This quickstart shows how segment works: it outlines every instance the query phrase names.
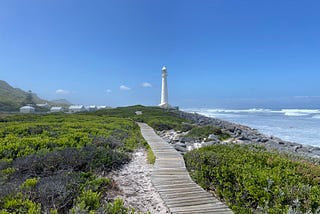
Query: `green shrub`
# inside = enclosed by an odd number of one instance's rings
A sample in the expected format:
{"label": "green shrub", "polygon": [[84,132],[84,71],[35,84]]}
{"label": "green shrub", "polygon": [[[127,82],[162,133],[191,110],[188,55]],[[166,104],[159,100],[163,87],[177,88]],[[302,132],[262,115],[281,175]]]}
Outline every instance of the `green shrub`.
{"label": "green shrub", "polygon": [[30,178],[26,180],[25,181],[20,187],[22,190],[30,190],[35,187],[38,182],[38,179],[36,178]]}
{"label": "green shrub", "polygon": [[89,189],[95,192],[100,192],[107,191],[107,190],[110,186],[112,182],[110,178],[103,178],[105,177],[97,178],[96,176],[92,175],[87,178],[87,182],[83,185],[83,188],[87,190]]}
{"label": "green shrub", "polygon": [[40,214],[41,212],[41,205],[30,200],[25,196],[21,193],[18,193],[18,194],[14,196],[10,196],[5,198],[4,201],[3,209],[1,211],[4,213],[8,212],[11,213],[19,213],[36,214]]}
{"label": "green shrub", "polygon": [[[104,146],[114,149],[127,149],[130,151],[138,147],[143,140],[138,127],[132,120],[107,116],[81,115],[28,115],[8,117],[6,122],[0,122],[0,159],[14,159],[36,153],[44,153],[50,151],[72,147],[80,148],[93,143],[107,143]],[[2,161],[0,161],[1,168]]]}
{"label": "green shrub", "polygon": [[80,208],[89,211],[93,210],[93,211],[98,209],[100,207],[101,193],[92,191],[91,189],[82,191],[80,196],[77,200]]}
{"label": "green shrub", "polygon": [[231,137],[230,136],[230,135],[222,131],[220,128],[212,126],[196,126],[198,127],[193,127],[190,131],[186,136],[186,137],[197,138],[202,138],[200,139],[209,138],[207,137],[211,134],[217,135],[220,140],[225,140]]}
{"label": "green shrub", "polygon": [[320,210],[320,189],[319,185],[320,173],[320,167],[309,162],[292,159],[285,155],[266,151],[263,147],[251,146],[229,145],[214,145],[189,152],[184,156],[187,167],[193,179],[205,189],[214,191],[221,199],[225,200],[232,209],[237,213],[254,213],[258,212],[267,213],[287,213],[289,210],[296,213],[305,213],[309,212],[316,213]]}
{"label": "green shrub", "polygon": [[[109,172],[120,167],[130,160],[128,152],[146,144],[142,137],[138,126],[130,119],[105,115],[84,114],[26,115],[4,117],[0,122],[0,181],[1,185],[0,198],[0,211],[4,206],[5,198],[12,197],[12,199],[7,199],[7,205],[16,201],[23,205],[16,207],[11,207],[9,211],[26,210],[25,206],[35,204],[37,208],[42,206],[42,211],[53,209],[60,213],[66,213],[75,205],[75,201],[83,193],[90,199],[90,192],[93,199],[96,194],[106,195],[112,188],[109,179],[98,179],[93,175],[103,172]],[[25,198],[16,198],[15,195],[20,192]],[[91,174],[92,176],[85,177],[80,174]],[[85,204],[93,205],[88,199]]]}
{"label": "green shrub", "polygon": [[162,117],[164,118],[158,118],[150,119],[148,120],[148,124],[153,128],[158,131],[169,130],[173,129],[178,131],[182,129],[182,125],[181,122],[177,121],[177,118],[168,118]]}
{"label": "green shrub", "polygon": [[0,170],[0,179],[2,177],[7,178],[11,175],[16,171],[16,169],[12,167],[7,167],[9,168],[6,168],[2,170]]}
{"label": "green shrub", "polygon": [[125,207],[123,202],[120,198],[116,198],[118,199],[115,199],[113,203],[109,202],[105,208],[106,214],[125,214],[129,213],[129,209]]}
{"label": "green shrub", "polygon": [[[67,213],[73,208],[78,212],[77,199],[82,200],[82,207],[94,210],[98,205],[97,201],[101,202],[98,198],[105,198],[109,191],[113,191],[114,185],[110,179],[96,178],[96,175],[118,169],[130,160],[129,153],[142,146],[147,148],[147,143],[142,137],[139,127],[134,121],[142,121],[150,124],[157,129],[167,129],[186,130],[190,129],[191,125],[182,123],[187,121],[179,118],[176,112],[156,107],[133,106],[129,107],[104,110],[91,113],[70,114],[26,115],[7,115],[0,118],[0,182],[1,186],[0,197],[0,210],[4,207],[5,200],[9,208],[1,212],[27,213],[29,209],[35,212]],[[111,210],[125,210],[123,205],[117,200],[107,208]],[[149,149],[149,158],[154,162],[154,157]],[[135,111],[142,111],[143,115],[136,115]],[[105,204],[100,204],[99,212]],[[17,193],[22,196],[17,197]]]}
{"label": "green shrub", "polygon": [[[169,109],[165,109],[158,107],[147,107],[139,105],[135,105],[137,106],[121,107],[112,109],[108,109],[97,111],[92,114],[102,115],[115,116],[119,117],[128,118],[137,122],[143,122],[148,124],[156,130],[160,131],[165,130],[175,129],[176,131],[189,130],[191,126],[186,124],[181,124],[189,121],[180,118],[178,112],[175,110]],[[140,111],[143,113],[140,115],[136,115],[135,112]]]}
{"label": "green shrub", "polygon": [[49,212],[51,214],[58,214],[58,210],[56,209],[51,208]]}
{"label": "green shrub", "polygon": [[150,164],[154,164],[156,159],[156,158],[150,146],[149,148],[148,146],[147,151],[147,159]]}

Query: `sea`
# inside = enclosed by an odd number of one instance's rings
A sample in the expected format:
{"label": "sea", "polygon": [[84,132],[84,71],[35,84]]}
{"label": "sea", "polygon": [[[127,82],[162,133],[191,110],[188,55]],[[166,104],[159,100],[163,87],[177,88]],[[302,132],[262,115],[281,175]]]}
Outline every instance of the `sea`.
{"label": "sea", "polygon": [[249,109],[221,109],[199,108],[187,108],[182,110],[189,112],[195,112],[207,116],[220,119],[227,121],[245,125],[258,130],[260,132],[268,136],[274,136],[284,140],[302,144],[320,147],[320,109]]}

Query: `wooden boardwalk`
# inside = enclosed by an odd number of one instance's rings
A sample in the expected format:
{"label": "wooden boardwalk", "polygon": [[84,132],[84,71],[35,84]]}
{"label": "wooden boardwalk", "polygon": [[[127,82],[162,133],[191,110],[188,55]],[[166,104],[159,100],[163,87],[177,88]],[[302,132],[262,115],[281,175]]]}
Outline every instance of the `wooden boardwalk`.
{"label": "wooden boardwalk", "polygon": [[228,207],[210,194],[204,190],[191,179],[187,170],[186,169],[183,157],[175,149],[156,134],[153,129],[146,124],[142,123],[138,123],[140,127],[142,135],[151,147],[156,157],[156,161],[154,167],[151,178],[154,185],[157,190],[169,209],[171,213],[191,214],[192,213],[218,213],[222,214],[233,213]]}

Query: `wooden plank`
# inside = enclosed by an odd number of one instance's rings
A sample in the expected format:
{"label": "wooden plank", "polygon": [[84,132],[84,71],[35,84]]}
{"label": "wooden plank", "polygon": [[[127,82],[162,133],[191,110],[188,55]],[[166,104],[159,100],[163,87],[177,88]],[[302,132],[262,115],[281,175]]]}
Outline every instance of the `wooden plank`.
{"label": "wooden plank", "polygon": [[214,207],[207,205],[209,206],[198,205],[194,205],[196,206],[181,207],[177,207],[173,208],[172,207],[170,211],[175,213],[186,212],[186,211],[191,212],[203,211],[207,211],[209,209],[218,213],[222,213],[220,212],[227,213],[225,212],[230,213],[230,209],[225,207]]}
{"label": "wooden plank", "polygon": [[140,127],[143,136],[150,146],[156,157],[153,171],[151,176],[152,182],[169,209],[171,213],[177,213],[182,214],[186,213],[190,214],[195,213],[217,213],[226,214],[233,213],[227,206],[214,197],[209,193],[203,190],[200,186],[193,182],[185,166],[184,160],[182,155],[174,149],[171,145],[166,142],[155,133],[153,129],[146,124],[142,123],[138,123]]}

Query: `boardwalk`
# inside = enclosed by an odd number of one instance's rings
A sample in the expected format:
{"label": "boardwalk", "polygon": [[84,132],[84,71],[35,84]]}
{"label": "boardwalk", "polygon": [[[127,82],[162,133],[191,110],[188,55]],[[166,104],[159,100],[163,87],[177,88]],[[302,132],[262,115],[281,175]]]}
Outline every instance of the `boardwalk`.
{"label": "boardwalk", "polygon": [[171,213],[184,213],[188,214],[195,213],[219,213],[223,214],[232,213],[232,211],[224,204],[208,193],[195,183],[193,182],[188,173],[185,166],[183,157],[170,145],[157,135],[151,127],[143,123],[139,123],[142,135],[151,147],[156,157],[156,161],[153,170],[151,179],[155,187],[168,207]]}

